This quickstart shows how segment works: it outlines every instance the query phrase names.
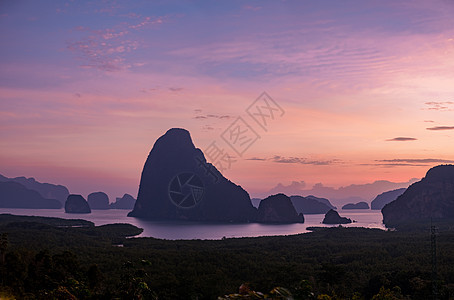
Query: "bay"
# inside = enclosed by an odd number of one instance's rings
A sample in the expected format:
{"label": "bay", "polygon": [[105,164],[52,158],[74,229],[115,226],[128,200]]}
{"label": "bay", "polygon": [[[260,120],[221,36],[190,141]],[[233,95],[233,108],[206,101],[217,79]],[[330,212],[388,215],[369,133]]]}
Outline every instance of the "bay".
{"label": "bay", "polygon": [[[235,223],[216,223],[196,222],[174,221],[152,221],[127,217],[128,210],[120,210],[116,209],[106,210],[92,210],[92,214],[66,214],[63,209],[30,209],[0,208],[0,213],[8,213],[16,215],[55,217],[69,219],[83,219],[93,222],[96,226],[115,223],[128,223],[143,229],[144,230],[139,237],[150,237],[173,240],[184,239],[212,239],[233,238],[266,236],[299,234],[308,232],[307,227],[320,226],[329,227],[338,225],[326,225],[321,223],[324,217],[324,214],[305,215],[305,223],[285,224]],[[347,227],[360,227],[386,229],[382,223],[382,215],[380,211],[372,210],[337,210],[341,216],[350,218],[357,222],[349,224],[341,225]]]}

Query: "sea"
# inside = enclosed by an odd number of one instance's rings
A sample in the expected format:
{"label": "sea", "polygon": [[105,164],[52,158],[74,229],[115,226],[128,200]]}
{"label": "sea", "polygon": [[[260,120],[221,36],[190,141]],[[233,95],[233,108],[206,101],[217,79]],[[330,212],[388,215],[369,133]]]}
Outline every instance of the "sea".
{"label": "sea", "polygon": [[[304,215],[305,223],[283,224],[235,223],[214,223],[179,221],[154,221],[139,219],[127,216],[129,210],[109,209],[111,210],[94,210],[89,214],[66,214],[63,209],[29,209],[7,208],[0,208],[0,213],[7,213],[17,215],[55,217],[67,219],[83,219],[93,222],[96,226],[117,223],[128,223],[143,229],[143,231],[138,237],[152,237],[161,239],[176,240],[191,240],[195,239],[212,240],[226,238],[257,237],[262,236],[278,236],[291,235],[310,232],[307,227],[322,227],[339,226],[322,224],[323,214]],[[386,229],[382,222],[382,215],[380,210],[337,210],[342,217],[347,217],[355,221],[354,223],[341,225],[347,227],[360,227]]]}

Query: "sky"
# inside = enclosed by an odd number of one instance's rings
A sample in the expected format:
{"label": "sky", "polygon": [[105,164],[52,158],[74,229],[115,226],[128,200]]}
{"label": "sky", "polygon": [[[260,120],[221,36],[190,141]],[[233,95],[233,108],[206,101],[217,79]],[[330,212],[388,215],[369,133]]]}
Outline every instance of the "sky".
{"label": "sky", "polygon": [[[0,6],[0,173],[9,177],[24,176],[67,186],[71,192],[84,195],[96,191],[105,191],[112,199],[127,193],[136,196],[144,162],[156,139],[173,126],[190,130],[194,144],[205,152],[215,146],[232,162],[221,172],[229,179],[245,188],[252,197],[265,195],[276,187],[310,190],[315,186],[337,188],[354,184],[359,185],[381,180],[404,184],[421,177],[434,165],[454,162],[454,4],[452,0],[379,1],[46,1],[2,0]],[[240,123],[253,137],[239,152],[228,133]]]}

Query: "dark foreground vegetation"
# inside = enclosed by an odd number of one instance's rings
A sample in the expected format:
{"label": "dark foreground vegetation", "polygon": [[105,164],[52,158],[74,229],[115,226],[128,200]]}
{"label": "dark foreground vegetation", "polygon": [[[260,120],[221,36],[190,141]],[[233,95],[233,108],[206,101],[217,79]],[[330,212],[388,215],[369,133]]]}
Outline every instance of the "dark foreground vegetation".
{"label": "dark foreground vegetation", "polygon": [[[340,228],[318,229],[311,233],[291,236],[230,239],[211,241],[198,240],[186,241],[172,241],[149,238],[126,238],[140,233],[141,229],[125,224],[118,224],[95,227],[91,222],[56,219],[0,215],[0,299],[218,299],[264,299],[260,291],[275,299],[286,299],[291,294],[294,299],[431,299],[432,289],[431,240],[429,228],[417,231],[389,231],[355,228]],[[450,226],[440,226],[437,242],[438,273],[436,284],[439,299],[454,299],[454,232]],[[242,296],[235,295],[241,285]]]}

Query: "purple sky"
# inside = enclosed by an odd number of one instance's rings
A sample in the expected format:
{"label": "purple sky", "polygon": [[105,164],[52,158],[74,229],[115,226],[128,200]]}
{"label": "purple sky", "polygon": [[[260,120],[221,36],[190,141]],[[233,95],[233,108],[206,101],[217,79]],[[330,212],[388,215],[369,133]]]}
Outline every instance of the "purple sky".
{"label": "purple sky", "polygon": [[[454,3],[450,1],[183,1],[4,1],[0,5],[0,174],[11,177],[22,175],[68,186],[71,192],[85,194],[99,190],[107,192],[111,198],[127,192],[136,196],[141,170],[154,141],[171,127],[182,127],[189,130],[196,146],[204,150],[214,141],[233,155],[233,151],[221,138],[222,133],[240,116],[254,127],[261,136],[224,174],[254,195],[263,194],[281,182],[284,186],[303,181],[309,187],[318,183],[336,187],[384,179],[399,182],[422,177],[429,168],[437,164],[453,162],[454,96]],[[267,92],[286,113],[270,122],[266,131],[257,126],[245,111],[263,91]]]}

